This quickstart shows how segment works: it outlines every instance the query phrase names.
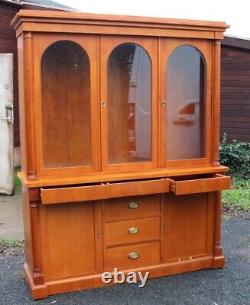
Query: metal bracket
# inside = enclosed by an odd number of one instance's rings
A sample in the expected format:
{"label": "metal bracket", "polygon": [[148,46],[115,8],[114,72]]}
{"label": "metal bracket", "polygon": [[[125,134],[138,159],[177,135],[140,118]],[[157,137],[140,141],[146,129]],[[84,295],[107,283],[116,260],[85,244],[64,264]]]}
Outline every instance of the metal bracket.
{"label": "metal bracket", "polygon": [[14,116],[13,105],[11,104],[6,104],[5,107],[5,116],[0,119],[7,121],[9,123],[14,123]]}

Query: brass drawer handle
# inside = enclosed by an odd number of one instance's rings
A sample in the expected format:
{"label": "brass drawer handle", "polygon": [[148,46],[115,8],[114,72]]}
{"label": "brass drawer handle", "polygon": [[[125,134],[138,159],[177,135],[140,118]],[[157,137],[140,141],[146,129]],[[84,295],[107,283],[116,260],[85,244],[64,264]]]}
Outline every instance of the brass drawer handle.
{"label": "brass drawer handle", "polygon": [[138,252],[131,252],[128,254],[128,258],[131,259],[138,259],[140,256]]}
{"label": "brass drawer handle", "polygon": [[131,234],[137,234],[139,231],[140,230],[136,227],[132,227],[128,229],[128,233]]}
{"label": "brass drawer handle", "polygon": [[135,209],[139,207],[139,204],[136,202],[130,202],[128,205],[129,208],[131,209]]}

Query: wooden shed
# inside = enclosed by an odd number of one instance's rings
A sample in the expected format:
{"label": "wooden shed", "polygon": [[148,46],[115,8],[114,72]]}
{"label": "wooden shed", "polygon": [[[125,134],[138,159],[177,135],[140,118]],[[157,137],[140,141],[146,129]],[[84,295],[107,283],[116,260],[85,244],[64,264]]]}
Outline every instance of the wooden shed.
{"label": "wooden shed", "polygon": [[235,139],[246,142],[250,142],[250,40],[230,37],[225,37],[222,42],[221,63],[221,135],[226,132],[229,140]]}
{"label": "wooden shed", "polygon": [[27,0],[23,1],[15,0],[0,0],[0,53],[14,53],[14,73],[13,77],[14,109],[14,117],[15,121],[14,128],[14,146],[16,147],[20,145],[19,129],[18,92],[17,69],[17,47],[16,36],[15,32],[11,27],[10,23],[13,18],[20,9],[39,9],[56,10],[73,11],[73,9],[56,2],[48,0]]}

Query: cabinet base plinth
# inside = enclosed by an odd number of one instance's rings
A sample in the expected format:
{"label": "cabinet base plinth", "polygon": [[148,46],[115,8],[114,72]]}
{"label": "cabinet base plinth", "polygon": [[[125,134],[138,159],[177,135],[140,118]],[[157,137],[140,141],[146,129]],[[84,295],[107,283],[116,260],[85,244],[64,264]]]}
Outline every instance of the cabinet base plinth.
{"label": "cabinet base plinth", "polygon": [[32,298],[35,299],[40,299],[48,297],[47,286],[43,284],[39,285],[35,285],[31,274],[29,269],[26,263],[24,265],[24,271],[25,279],[31,291]]}
{"label": "cabinet base plinth", "polygon": [[221,256],[218,256],[214,257],[213,262],[213,268],[217,269],[218,268],[223,268],[225,265],[225,258],[222,254]]}
{"label": "cabinet base plinth", "polygon": [[[101,277],[102,274],[86,275],[81,277],[77,277],[65,279],[60,279],[46,282],[42,285],[35,285],[32,279],[29,269],[25,263],[24,267],[26,280],[31,290],[32,298],[35,299],[39,299],[46,298],[47,296],[66,292],[82,290],[86,289],[93,288],[108,286],[112,285],[103,283]],[[149,278],[154,278],[171,275],[188,272],[195,271],[212,268],[222,268],[224,265],[224,256],[214,258],[210,256],[196,258],[189,260],[179,261],[144,267],[132,269],[128,269],[124,270],[120,269],[118,270],[127,273],[132,271],[135,272],[150,272]]]}
{"label": "cabinet base plinth", "polygon": [[218,244],[214,249],[213,268],[214,267],[215,269],[219,268],[223,268],[225,265],[225,258],[223,254],[223,250],[220,244]]}

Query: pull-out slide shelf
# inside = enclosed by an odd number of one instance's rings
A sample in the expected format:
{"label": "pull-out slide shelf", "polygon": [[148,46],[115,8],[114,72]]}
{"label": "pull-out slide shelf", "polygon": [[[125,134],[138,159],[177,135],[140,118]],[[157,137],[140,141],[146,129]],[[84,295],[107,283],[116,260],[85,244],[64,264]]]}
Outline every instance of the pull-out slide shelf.
{"label": "pull-out slide shelf", "polygon": [[226,189],[230,189],[231,182],[231,178],[228,176],[223,175],[219,174],[216,174],[212,177],[207,177],[194,179],[180,180],[169,179],[170,183],[170,191],[174,193],[176,195],[181,195],[199,193],[218,191],[224,190]]}
{"label": "pull-out slide shelf", "polygon": [[97,200],[113,198],[122,197],[145,195],[154,194],[165,193],[169,192],[169,179],[157,179],[155,180],[133,181],[126,182],[112,183],[105,183],[94,185],[54,188],[41,188],[41,200],[43,204],[53,204],[60,203],[75,202]]}

